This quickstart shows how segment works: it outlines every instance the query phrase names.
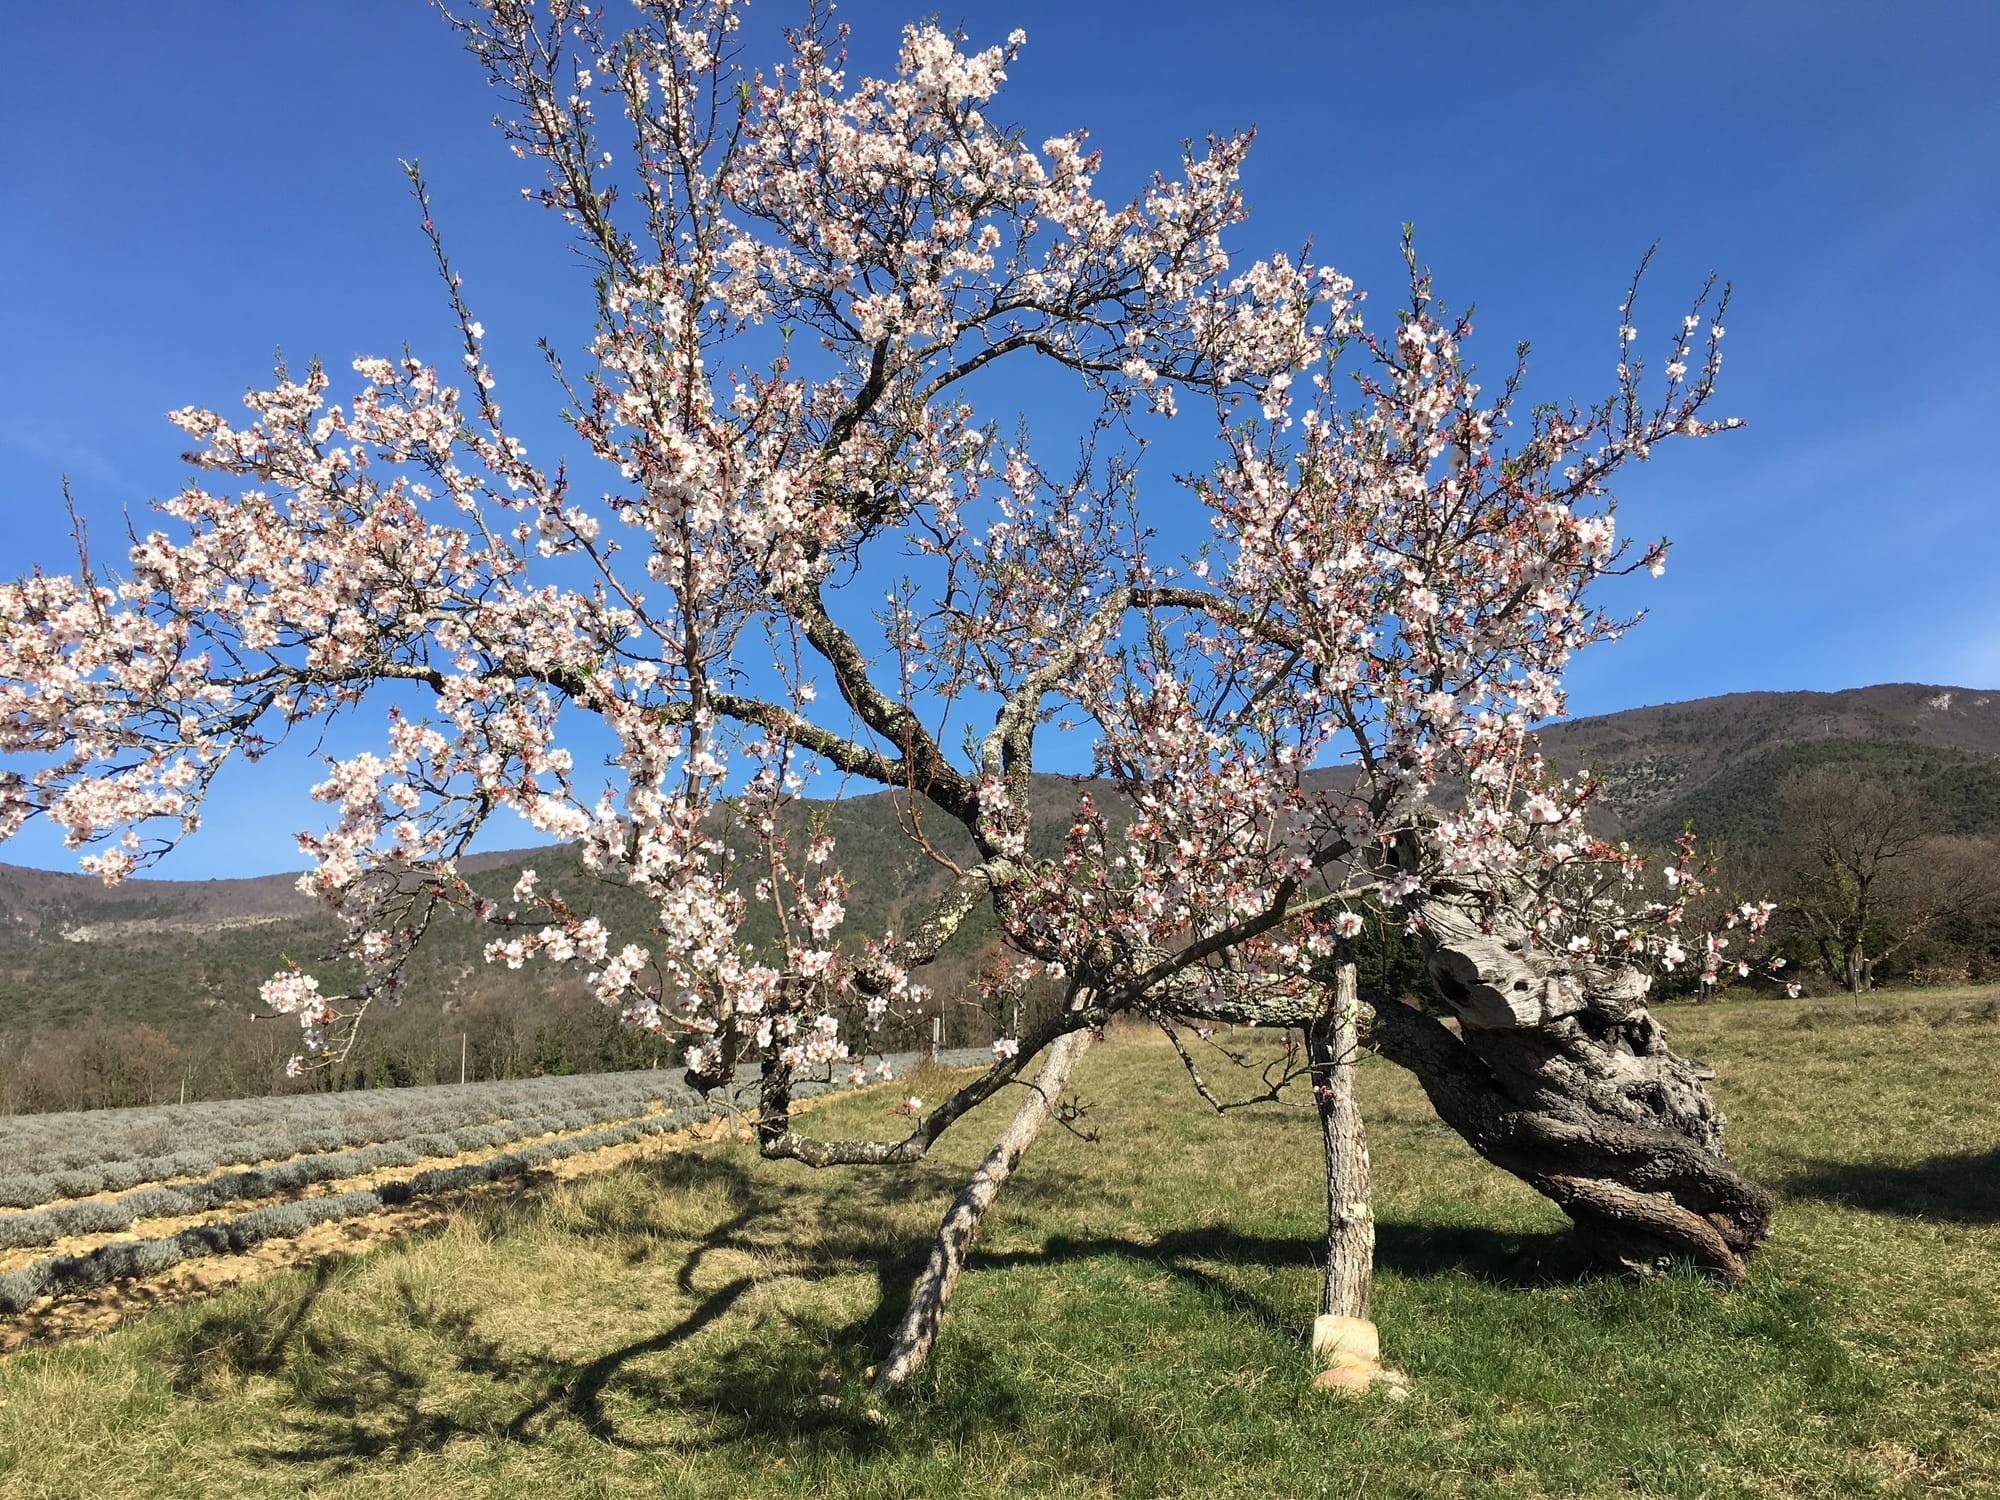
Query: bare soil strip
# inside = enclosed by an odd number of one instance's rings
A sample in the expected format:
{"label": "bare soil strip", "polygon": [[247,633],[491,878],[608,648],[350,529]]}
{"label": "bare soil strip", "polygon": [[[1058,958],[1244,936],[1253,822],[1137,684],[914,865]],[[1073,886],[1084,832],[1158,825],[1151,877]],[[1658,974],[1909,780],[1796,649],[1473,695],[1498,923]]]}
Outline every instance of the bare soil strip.
{"label": "bare soil strip", "polygon": [[[581,1153],[538,1168],[524,1176],[413,1200],[364,1217],[319,1225],[295,1237],[268,1239],[241,1253],[187,1259],[156,1277],[115,1282],[46,1299],[0,1326],[0,1359],[25,1347],[109,1330],[128,1316],[208,1296],[225,1287],[335,1255],[357,1253],[396,1237],[438,1229],[461,1207],[473,1201],[530,1192],[549,1183],[569,1180],[648,1155],[674,1151],[728,1134],[728,1120],[719,1118],[684,1130]],[[417,1167],[385,1168],[366,1176],[314,1186],[315,1193],[359,1189],[430,1166],[483,1159],[523,1144],[516,1142],[504,1148],[421,1162]],[[87,1248],[131,1235],[83,1236],[61,1243]],[[214,1214],[148,1223],[171,1226],[150,1232],[163,1233],[210,1218]],[[41,1246],[34,1255],[52,1253]]]}
{"label": "bare soil strip", "polygon": [[[51,1255],[81,1254],[121,1240],[169,1236],[194,1225],[226,1220],[253,1208],[374,1187],[385,1181],[412,1176],[422,1171],[480,1161],[546,1141],[565,1139],[664,1113],[657,1101],[650,1101],[642,1114],[595,1122],[572,1130],[546,1132],[522,1137],[499,1146],[478,1148],[448,1156],[425,1156],[410,1164],[380,1167],[365,1173],[322,1181],[250,1199],[233,1200],[192,1215],[137,1217],[129,1229],[63,1237],[45,1245],[24,1247],[0,1252],[0,1273]],[[140,1185],[144,1187],[183,1185],[206,1178],[182,1178]],[[93,1195],[93,1199],[110,1201],[138,1189],[126,1189],[122,1192]]]}

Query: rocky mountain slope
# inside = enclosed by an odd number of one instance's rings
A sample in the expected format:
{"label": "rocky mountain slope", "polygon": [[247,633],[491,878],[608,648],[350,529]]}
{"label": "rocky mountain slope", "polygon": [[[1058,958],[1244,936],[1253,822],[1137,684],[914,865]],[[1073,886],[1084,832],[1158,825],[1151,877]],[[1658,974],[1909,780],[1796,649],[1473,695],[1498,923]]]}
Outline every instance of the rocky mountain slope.
{"label": "rocky mountain slope", "polygon": [[1788,774],[1830,760],[1861,763],[1881,773],[1914,778],[1939,807],[1949,832],[2000,832],[2000,693],[1913,684],[1887,684],[1835,692],[1742,693],[1643,708],[1549,725],[1540,732],[1545,751],[1564,770],[1588,765],[1605,783],[1604,805],[1610,827],[1640,843],[1663,843],[1690,822],[1704,837],[1738,848],[1763,844],[1776,832],[1776,788]]}

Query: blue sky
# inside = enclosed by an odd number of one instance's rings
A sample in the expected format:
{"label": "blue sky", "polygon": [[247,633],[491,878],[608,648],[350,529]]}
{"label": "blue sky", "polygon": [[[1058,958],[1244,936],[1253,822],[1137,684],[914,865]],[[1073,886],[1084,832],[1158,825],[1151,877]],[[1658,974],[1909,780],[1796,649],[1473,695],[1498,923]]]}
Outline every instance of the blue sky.
{"label": "blue sky", "polygon": [[[1621,487],[1621,529],[1675,540],[1668,576],[1614,596],[1652,612],[1637,632],[1578,660],[1571,709],[1583,714],[1742,689],[1831,689],[1893,679],[2000,688],[2000,489],[1978,446],[2000,430],[2000,7],[1985,3],[1604,5],[1028,3],[966,10],[975,43],[1022,26],[1030,39],[996,111],[1040,135],[1084,125],[1106,154],[1101,189],[1121,197],[1191,137],[1255,124],[1242,250],[1313,246],[1387,305],[1395,295],[1397,226],[1410,220],[1447,301],[1478,303],[1476,350],[1496,376],[1518,338],[1535,342],[1533,394],[1590,397],[1608,387],[1619,293],[1645,246],[1662,241],[1639,329],[1664,333],[1709,267],[1735,281],[1719,409],[1750,423],[1735,436],[1667,448]],[[0,225],[0,575],[69,558],[59,484],[65,472],[103,552],[116,550],[122,514],[181,482],[181,436],[161,414],[189,402],[229,410],[281,347],[294,364],[401,348],[449,365],[455,349],[397,158],[419,156],[475,312],[493,335],[500,396],[542,453],[565,446],[532,346],[537,335],[572,349],[586,336],[585,296],[554,221],[518,201],[525,175],[488,122],[496,101],[445,25],[417,0],[308,5],[221,0],[177,7],[116,1],[29,8],[8,23],[16,66],[0,99],[0,139],[13,206]],[[224,782],[203,832],[159,871],[192,878],[297,867],[291,832],[318,821],[301,793],[313,773],[296,757]],[[855,27],[856,66],[880,69],[914,7],[860,0],[838,12]],[[56,841],[30,831],[0,851],[9,862],[67,866]],[[755,5],[761,28],[795,20],[803,4]]]}

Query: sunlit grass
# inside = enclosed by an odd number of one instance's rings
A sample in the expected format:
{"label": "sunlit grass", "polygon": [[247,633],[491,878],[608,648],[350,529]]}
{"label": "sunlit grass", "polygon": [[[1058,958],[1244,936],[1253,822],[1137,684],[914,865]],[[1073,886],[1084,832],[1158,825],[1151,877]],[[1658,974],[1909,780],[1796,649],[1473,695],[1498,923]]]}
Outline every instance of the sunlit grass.
{"label": "sunlit grass", "polygon": [[[1721,1005],[1666,1013],[1676,1045],[1716,1065],[1738,1161],[1786,1195],[1772,1240],[1738,1290],[1680,1275],[1642,1286],[1598,1277],[1577,1259],[1560,1215],[1439,1127],[1410,1078],[1380,1062],[1363,1066],[1382,1223],[1376,1307],[1387,1358],[1412,1376],[1408,1402],[1316,1394],[1305,1342],[1317,1296],[1318,1148],[1309,1116],[1264,1108],[1217,1119],[1196,1101],[1168,1050],[1118,1039],[1090,1053],[1079,1086],[1097,1142],[1052,1130],[1035,1149],[987,1230],[930,1368],[874,1421],[861,1392],[944,1202],[999,1120],[974,1119],[935,1161],[906,1172],[821,1174],[758,1162],[745,1145],[709,1145],[462,1213],[446,1232],[260,1282],[140,1320],[109,1336],[0,1363],[0,1493],[11,1495],[981,1495],[1091,1496],[2000,1494],[2000,1024],[1958,999],[1885,1020],[1799,1022],[1802,1004]],[[827,1107],[814,1128],[882,1128],[893,1099],[879,1093]]]}

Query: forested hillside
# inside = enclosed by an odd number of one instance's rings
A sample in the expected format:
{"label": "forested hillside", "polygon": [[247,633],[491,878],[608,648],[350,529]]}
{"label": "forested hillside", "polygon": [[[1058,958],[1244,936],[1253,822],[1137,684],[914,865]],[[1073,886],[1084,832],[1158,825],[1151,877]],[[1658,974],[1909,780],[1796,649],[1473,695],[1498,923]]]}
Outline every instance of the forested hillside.
{"label": "forested hillside", "polygon": [[1664,842],[1688,824],[1725,849],[1761,846],[1776,834],[1776,787],[1787,775],[1824,762],[1850,762],[1921,785],[1944,808],[1951,832],[1970,834],[2000,832],[2000,693],[1913,684],[1887,684],[1832,693],[1744,693],[1642,708],[1544,726],[1540,732],[1546,752],[1566,770],[1589,766],[1605,783],[1602,806],[1608,830],[1647,843]]}
{"label": "forested hillside", "polygon": [[[112,889],[87,876],[0,866],[0,1109],[88,1105],[264,1091],[297,1041],[291,1022],[252,1021],[258,985],[290,959],[314,968],[331,988],[348,976],[342,963],[322,960],[338,935],[334,920],[295,890],[292,875],[193,882],[138,879]],[[1749,872],[1783,828],[1778,793],[1787,778],[1817,765],[1847,765],[1918,792],[1949,835],[2000,834],[2000,693],[1897,683],[1836,693],[1743,693],[1554,724],[1541,731],[1546,750],[1565,770],[1590,767],[1607,787],[1599,813],[1605,833],[1659,847],[1690,825],[1731,864]],[[339,1080],[351,1084],[456,1080],[462,1063],[473,1078],[673,1063],[649,1040],[628,1035],[584,992],[581,973],[534,964],[516,971],[482,960],[491,930],[466,919],[437,922],[410,973],[409,999],[400,1010],[371,1017],[368,1043]],[[842,803],[830,813],[853,931],[897,929],[943,891],[952,874],[909,840],[907,798],[883,794]],[[601,914],[615,931],[645,933],[649,916],[629,892],[586,875],[565,848],[479,854],[463,866],[474,890],[503,904],[521,871],[531,866],[581,912]],[[991,917],[970,919],[928,978],[947,994],[973,974],[992,944]],[[979,1044],[992,1036],[992,1020],[968,1006],[947,1011],[948,1039]],[[1072,807],[1082,788],[1072,778],[1042,777],[1034,789],[1041,812]],[[940,855],[958,861],[970,852],[948,829],[926,825]],[[766,908],[754,905],[746,934],[757,943],[776,939]],[[1986,937],[1960,929],[1952,940],[1977,947]],[[825,809],[799,810],[796,835]]]}

